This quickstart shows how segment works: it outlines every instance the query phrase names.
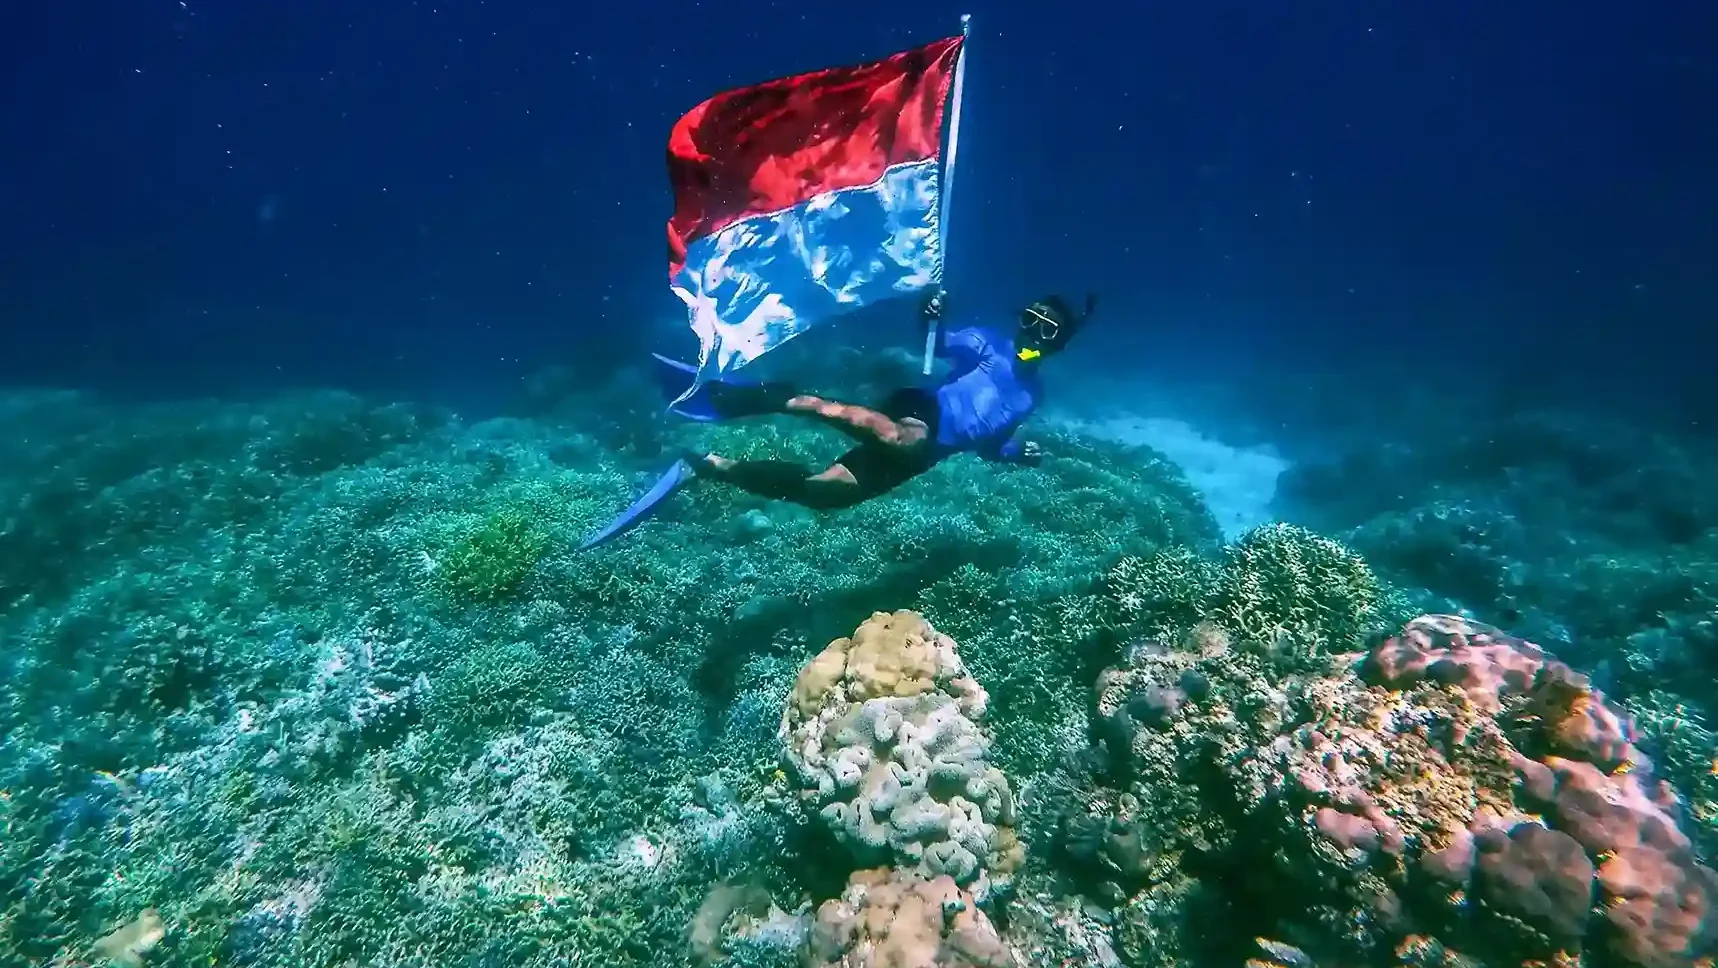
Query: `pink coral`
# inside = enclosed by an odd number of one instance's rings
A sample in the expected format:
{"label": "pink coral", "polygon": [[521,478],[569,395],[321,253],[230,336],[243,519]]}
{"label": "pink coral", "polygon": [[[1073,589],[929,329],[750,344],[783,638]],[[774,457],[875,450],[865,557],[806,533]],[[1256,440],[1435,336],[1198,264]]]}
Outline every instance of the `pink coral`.
{"label": "pink coral", "polygon": [[[1627,965],[1690,965],[1718,950],[1718,876],[1695,860],[1692,842],[1678,826],[1679,802],[1669,784],[1652,776],[1652,763],[1637,749],[1638,729],[1584,677],[1526,641],[1456,616],[1424,616],[1374,648],[1361,664],[1360,676],[1370,684],[1404,690],[1426,681],[1456,688],[1478,709],[1492,715],[1510,744],[1507,754],[1516,781],[1513,790],[1487,790],[1492,797],[1515,808],[1509,815],[1478,816],[1443,849],[1425,853],[1421,867],[1443,880],[1457,883],[1476,865],[1480,892],[1487,902],[1537,927],[1558,947],[1580,951],[1594,898],[1605,912],[1607,947]],[[1543,826],[1530,817],[1542,811]]]}
{"label": "pink coral", "polygon": [[[1351,668],[1287,677],[1249,650],[1145,652],[1099,678],[1098,733],[1109,756],[1110,775],[1129,781],[1130,803],[1068,825],[1070,852],[1120,887],[1134,887],[1176,850],[1199,854],[1211,868],[1236,872],[1226,903],[1256,919],[1254,934],[1291,936],[1322,964],[1375,963],[1417,946],[1445,952],[1444,964],[1531,965],[1584,964],[1618,968],[1709,968],[1718,950],[1718,875],[1701,863],[1684,828],[1676,792],[1653,772],[1632,720],[1586,678],[1531,642],[1458,616],[1428,614],[1373,645]],[[1196,801],[1198,810],[1165,798],[1179,791]],[[1195,832],[1177,842],[1174,824]]]}
{"label": "pink coral", "polygon": [[1365,765],[1355,766],[1337,743],[1318,730],[1306,732],[1307,754],[1291,777],[1309,801],[1318,805],[1313,814],[1314,826],[1328,839],[1343,849],[1369,853],[1379,850],[1398,855],[1405,845],[1400,826],[1386,814],[1364,786],[1371,773]]}
{"label": "pink coral", "polygon": [[1497,829],[1488,830],[1480,840],[1478,889],[1490,905],[1525,921],[1544,932],[1559,949],[1578,950],[1592,906],[1595,868],[1580,843],[1566,834],[1531,822],[1517,824],[1507,833]]}
{"label": "pink coral", "polygon": [[1677,861],[1652,847],[1622,849],[1606,858],[1597,875],[1606,897],[1605,916],[1614,929],[1610,944],[1613,954],[1629,963],[1657,968],[1687,964],[1689,955],[1710,953],[1714,899],[1718,897],[1718,875],[1704,866]]}
{"label": "pink coral", "polygon": [[1496,630],[1456,616],[1422,616],[1409,623],[1401,632],[1375,647],[1364,659],[1359,675],[1368,683],[1398,690],[1427,680],[1459,688],[1478,709],[1491,714],[1500,710],[1505,697],[1527,691],[1547,659],[1542,649]]}

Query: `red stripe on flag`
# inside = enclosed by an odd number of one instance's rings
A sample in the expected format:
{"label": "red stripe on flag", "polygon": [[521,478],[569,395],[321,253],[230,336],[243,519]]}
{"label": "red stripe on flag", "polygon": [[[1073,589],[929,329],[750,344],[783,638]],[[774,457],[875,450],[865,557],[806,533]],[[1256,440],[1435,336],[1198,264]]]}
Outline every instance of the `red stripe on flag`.
{"label": "red stripe on flag", "polygon": [[947,95],[962,38],[955,36],[868,63],[805,73],[715,95],[684,115],[673,128],[668,147],[668,167],[676,208],[668,224],[671,277],[680,271],[688,245],[748,216],[781,211],[824,192],[871,184],[892,166],[938,156]]}

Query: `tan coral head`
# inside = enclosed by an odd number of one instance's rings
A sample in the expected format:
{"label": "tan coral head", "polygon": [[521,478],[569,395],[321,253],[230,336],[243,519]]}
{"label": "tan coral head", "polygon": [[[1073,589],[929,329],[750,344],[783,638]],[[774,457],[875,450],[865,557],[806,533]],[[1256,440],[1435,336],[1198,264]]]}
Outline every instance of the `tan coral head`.
{"label": "tan coral head", "polygon": [[111,962],[133,968],[142,965],[145,956],[158,945],[165,936],[164,924],[157,910],[152,908],[143,911],[136,920],[117,929],[95,942],[94,951],[101,957]]}

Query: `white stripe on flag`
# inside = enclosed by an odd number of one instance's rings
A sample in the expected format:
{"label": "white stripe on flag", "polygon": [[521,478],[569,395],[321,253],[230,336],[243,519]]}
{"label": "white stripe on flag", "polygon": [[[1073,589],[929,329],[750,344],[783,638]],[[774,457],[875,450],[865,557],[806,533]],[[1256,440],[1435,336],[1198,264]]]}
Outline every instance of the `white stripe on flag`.
{"label": "white stripe on flag", "polygon": [[691,328],[700,341],[700,381],[731,372],[834,316],[887,298],[921,290],[935,283],[939,263],[937,158],[891,168],[870,185],[824,193],[790,209],[746,219],[688,246],[685,264],[670,286],[688,307]]}

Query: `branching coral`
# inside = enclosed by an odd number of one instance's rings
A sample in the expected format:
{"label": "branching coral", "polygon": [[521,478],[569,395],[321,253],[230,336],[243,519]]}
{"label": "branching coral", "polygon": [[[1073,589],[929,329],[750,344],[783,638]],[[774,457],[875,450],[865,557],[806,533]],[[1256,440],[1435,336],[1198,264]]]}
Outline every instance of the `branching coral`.
{"label": "branching coral", "polygon": [[1404,607],[1377,579],[1363,560],[1342,544],[1291,524],[1271,524],[1248,531],[1213,560],[1186,548],[1169,548],[1145,558],[1123,558],[1106,574],[1103,589],[1111,638],[1176,638],[1201,621],[1214,622],[1240,638],[1271,645],[1287,657],[1306,658],[1314,654],[1356,648],[1365,633],[1397,616]]}
{"label": "branching coral", "polygon": [[435,573],[450,594],[478,602],[492,601],[515,593],[530,574],[546,549],[547,539],[527,514],[520,508],[501,508],[490,513],[474,525],[453,544]]}

